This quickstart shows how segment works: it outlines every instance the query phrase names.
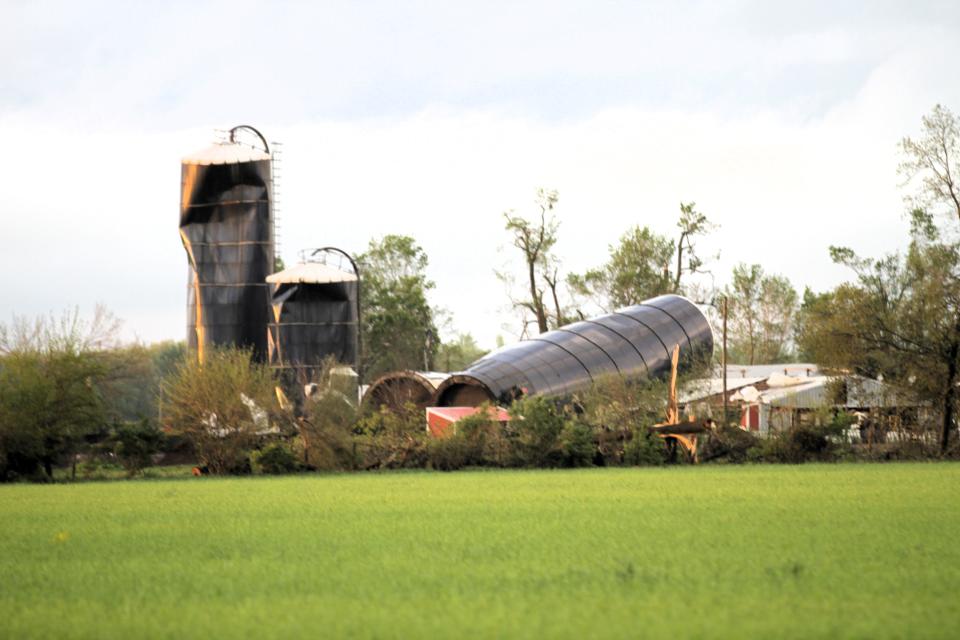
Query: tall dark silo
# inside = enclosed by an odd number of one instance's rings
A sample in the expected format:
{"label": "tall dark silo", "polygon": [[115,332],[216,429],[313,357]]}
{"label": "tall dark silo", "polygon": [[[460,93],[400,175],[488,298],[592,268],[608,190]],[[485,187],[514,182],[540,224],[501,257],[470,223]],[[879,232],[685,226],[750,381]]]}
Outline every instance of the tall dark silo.
{"label": "tall dark silo", "polygon": [[519,396],[538,395],[558,396],[580,391],[606,376],[617,375],[631,381],[662,376],[670,371],[672,350],[679,343],[681,371],[711,356],[713,348],[713,335],[708,320],[696,305],[681,296],[664,295],[601,317],[574,323],[492,352],[444,381],[437,390],[436,405],[441,406],[476,406],[483,402],[508,403]]}
{"label": "tall dark silo", "polygon": [[349,273],[320,262],[302,262],[292,267],[267,277],[266,281],[272,286],[272,310],[268,338],[269,360],[271,366],[286,369],[308,369],[317,367],[330,355],[339,363],[356,367],[359,351],[359,329],[358,306],[359,281],[356,273]]}
{"label": "tall dark silo", "polygon": [[196,350],[202,362],[206,346],[213,345],[236,346],[252,349],[255,359],[267,359],[267,328],[270,310],[269,286],[264,279],[273,271],[275,254],[272,203],[272,164],[268,145],[259,132],[247,127],[242,128],[254,132],[262,143],[262,148],[234,142],[237,129],[231,130],[229,142],[215,145],[182,159],[180,234],[188,258],[187,335],[188,345]]}

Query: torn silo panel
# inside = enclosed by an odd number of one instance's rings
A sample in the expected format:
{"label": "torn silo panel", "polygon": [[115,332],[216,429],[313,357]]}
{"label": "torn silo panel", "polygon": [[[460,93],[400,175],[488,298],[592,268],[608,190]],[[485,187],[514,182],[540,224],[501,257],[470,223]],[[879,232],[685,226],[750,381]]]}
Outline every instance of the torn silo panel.
{"label": "torn silo panel", "polygon": [[358,354],[358,278],[356,274],[348,273],[322,263],[304,262],[265,278],[272,287],[272,312],[268,337],[269,360],[271,365],[284,368],[318,367],[326,357],[332,357],[339,363],[355,366]]}
{"label": "torn silo panel", "polygon": [[410,403],[420,410],[432,405],[437,388],[450,376],[446,373],[434,372],[397,371],[385,374],[370,384],[363,397],[363,404],[372,408],[377,409],[384,406],[395,411],[402,409],[406,403]]}
{"label": "torn silo panel", "polygon": [[274,242],[271,204],[272,178],[271,157],[266,147],[262,150],[231,142],[214,146],[182,159],[180,234],[189,262],[187,337],[189,347],[196,348],[201,359],[206,345],[228,345],[251,348],[256,358],[265,360],[267,353],[266,340],[269,311],[269,290],[264,278],[274,270]]}
{"label": "torn silo panel", "polygon": [[563,395],[586,389],[594,382],[614,374],[632,380],[657,377],[670,372],[672,349],[679,344],[681,370],[712,354],[713,337],[709,322],[697,306],[682,296],[664,295],[595,319],[574,323],[493,352],[447,379],[437,391],[437,406],[474,406],[486,401],[504,403],[525,395]]}

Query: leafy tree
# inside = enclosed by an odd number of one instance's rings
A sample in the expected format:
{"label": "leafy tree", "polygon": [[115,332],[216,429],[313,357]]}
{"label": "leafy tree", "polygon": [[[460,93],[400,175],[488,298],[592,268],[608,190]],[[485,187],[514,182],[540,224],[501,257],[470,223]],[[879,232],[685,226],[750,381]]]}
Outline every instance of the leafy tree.
{"label": "leafy tree", "polygon": [[727,289],[731,343],[730,352],[733,359],[745,361],[749,364],[784,362],[792,357],[792,342],[798,299],[796,291],[787,278],[776,275],[766,275],[760,264],[746,265],[741,263],[734,268],[732,285]]}
{"label": "leafy tree", "polygon": [[856,280],[836,287],[829,295],[810,299],[800,337],[803,349],[825,365],[852,370],[871,377],[883,376],[885,383],[899,389],[904,396],[933,403],[941,409],[941,449],[946,450],[955,421],[960,339],[960,244],[944,240],[932,222],[933,218],[921,209],[912,213],[911,241],[906,255],[890,255],[874,260],[861,258],[848,248],[831,247],[833,261],[851,268]]}
{"label": "leafy tree", "polygon": [[[942,294],[954,294],[960,279],[960,267],[957,260],[958,247],[956,243],[938,242],[938,234],[933,232],[933,220],[918,215],[919,209],[941,215],[959,225],[950,225],[950,236],[956,238],[960,229],[960,186],[956,183],[960,176],[960,122],[954,113],[937,103],[929,115],[922,118],[922,136],[915,139],[906,136],[901,143],[903,157],[899,169],[909,184],[917,185],[911,200],[921,206],[914,210],[914,229],[919,226],[929,240],[927,253],[932,260],[933,272],[927,276],[939,277],[940,283],[927,283],[927,288],[942,289]],[[947,365],[946,370],[941,444],[942,452],[948,448],[950,432],[954,427],[958,362],[960,354],[960,306],[955,295],[938,302],[946,306],[941,310],[948,319],[948,329],[943,356]]]}
{"label": "leafy tree", "polygon": [[367,250],[359,259],[363,283],[362,307],[363,339],[362,373],[365,380],[371,380],[386,372],[401,369],[432,369],[439,345],[433,311],[427,300],[427,293],[435,284],[426,277],[427,255],[412,237],[389,234],[380,240],[371,240]]}
{"label": "leafy tree", "polygon": [[57,316],[31,318],[15,317],[12,323],[0,325],[0,480],[18,476],[35,476],[42,472],[48,480],[52,477],[53,466],[76,451],[85,438],[104,431],[107,415],[98,386],[107,372],[102,356],[103,350],[116,344],[117,321],[104,307],[97,307],[92,320],[86,321],[76,309]]}
{"label": "leafy tree", "polygon": [[621,236],[619,245],[609,247],[609,260],[605,265],[588,271],[582,275],[572,274],[568,277],[568,284],[575,293],[587,297],[605,311],[635,304],[641,301],[673,290],[673,279],[670,272],[670,266],[674,252],[674,246],[671,240],[655,233],[648,228],[636,226]]}
{"label": "leafy tree", "polygon": [[463,370],[470,364],[482,357],[487,351],[478,346],[471,334],[456,334],[453,340],[443,343],[439,349],[436,361],[438,367],[444,371],[451,372]]}
{"label": "leafy tree", "polygon": [[[514,308],[519,308],[533,315],[539,334],[549,330],[548,312],[544,303],[544,291],[539,281],[546,275],[546,281],[552,282],[551,288],[556,306],[556,321],[562,325],[563,316],[557,295],[556,287],[559,280],[555,257],[550,253],[557,240],[559,223],[553,211],[558,201],[557,191],[538,189],[536,203],[539,209],[539,218],[531,221],[510,211],[504,213],[505,227],[512,237],[512,244],[522,252],[525,266],[528,294],[528,298],[513,302]],[[504,274],[496,274],[509,285],[511,280]]]}
{"label": "leafy tree", "polygon": [[5,355],[0,363],[0,480],[16,476],[35,476],[41,469],[47,479],[52,479],[54,465],[74,452],[84,437],[102,430],[106,421],[104,406],[93,383],[103,372],[101,365],[88,354],[57,349],[46,352],[20,351]]}
{"label": "leafy tree", "polygon": [[122,424],[118,425],[111,436],[113,444],[113,451],[119,461],[131,476],[151,465],[153,454],[159,452],[164,440],[163,433],[151,421],[144,419],[139,422]]}
{"label": "leafy tree", "polygon": [[620,239],[619,245],[609,247],[609,262],[581,275],[573,274],[568,277],[568,284],[574,293],[585,297],[605,311],[638,303],[643,300],[667,293],[682,293],[695,286],[689,280],[691,275],[707,273],[704,269],[705,260],[697,253],[696,242],[714,228],[705,215],[695,210],[695,203],[680,203],[680,216],[677,223],[679,234],[675,240],[659,235],[647,227],[635,227],[627,231]]}

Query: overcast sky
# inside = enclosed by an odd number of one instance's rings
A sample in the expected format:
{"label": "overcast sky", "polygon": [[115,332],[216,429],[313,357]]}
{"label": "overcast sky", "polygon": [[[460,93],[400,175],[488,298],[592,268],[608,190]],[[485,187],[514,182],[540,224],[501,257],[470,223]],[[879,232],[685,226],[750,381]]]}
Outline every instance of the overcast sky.
{"label": "overcast sky", "polygon": [[505,293],[492,272],[511,260],[501,212],[531,213],[537,187],[558,189],[561,236],[557,251],[569,271],[602,264],[609,245],[636,223],[672,234],[680,201],[692,201],[720,227],[701,247],[721,257],[712,267],[721,286],[737,262],[753,262],[820,291],[847,276],[829,261],[827,245],[844,244],[870,256],[904,247],[906,226],[896,172],[898,139],[918,131],[920,119],[936,102],[960,111],[960,3],[952,2],[564,2],[62,2],[0,0],[0,235],[0,320],[103,302],[125,321],[127,336],[149,341],[185,337],[186,258],[178,236],[179,158],[210,144],[214,129],[249,123],[283,144],[280,252],[289,265],[300,248],[332,244],[360,253],[370,237],[397,232],[414,236],[429,254],[434,303],[451,311],[456,329],[473,333],[486,347],[518,328],[505,308]]}

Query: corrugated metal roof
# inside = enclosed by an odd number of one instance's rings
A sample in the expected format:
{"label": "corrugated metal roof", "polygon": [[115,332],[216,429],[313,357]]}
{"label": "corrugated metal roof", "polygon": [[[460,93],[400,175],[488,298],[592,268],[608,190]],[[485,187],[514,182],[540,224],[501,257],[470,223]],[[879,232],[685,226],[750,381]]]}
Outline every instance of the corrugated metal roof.
{"label": "corrugated metal roof", "polygon": [[[748,404],[764,404],[774,407],[785,407],[803,409],[811,409],[829,406],[842,406],[852,408],[910,406],[910,402],[888,386],[879,381],[858,376],[846,376],[842,378],[845,396],[840,405],[835,405],[832,401],[837,378],[828,376],[816,376],[785,379],[781,371],[767,377],[728,378],[727,385],[728,392],[732,397],[736,392],[766,381],[770,386],[759,391],[752,390],[751,395],[756,394],[756,398],[745,402],[741,397],[731,398],[734,402]],[[680,390],[678,399],[681,404],[692,402],[723,393],[723,382],[721,378],[691,381]]]}
{"label": "corrugated metal roof", "polygon": [[760,393],[760,403],[779,407],[812,408],[827,406],[829,398],[829,392],[828,385],[831,379],[823,376],[818,376],[803,384],[784,387],[773,387]]}
{"label": "corrugated metal roof", "polygon": [[[679,390],[678,397],[678,402],[683,404],[699,400],[723,393],[723,378],[706,379],[694,380],[686,384]],[[736,378],[727,380],[727,389],[728,393],[732,393],[740,388],[762,382],[764,378],[759,377],[757,378]]]}
{"label": "corrugated metal roof", "polygon": [[810,409],[827,406],[839,406],[853,408],[909,406],[909,402],[891,388],[879,381],[859,376],[846,376],[842,378],[844,398],[842,402],[838,405],[833,402],[834,385],[839,381],[836,377],[818,376],[803,384],[794,386],[773,388],[760,392],[760,402],[772,406]]}
{"label": "corrugated metal roof", "polygon": [[[810,363],[786,363],[782,364],[771,364],[749,365],[727,364],[727,380],[739,378],[766,378],[776,373],[789,376],[810,377],[820,376],[818,365]],[[719,378],[722,374],[722,369],[718,367],[716,374]]]}

